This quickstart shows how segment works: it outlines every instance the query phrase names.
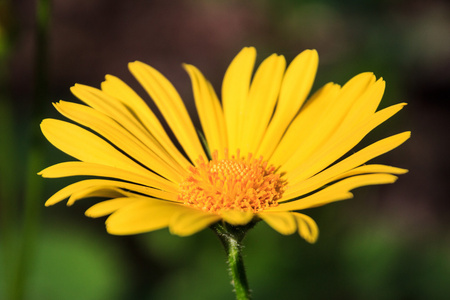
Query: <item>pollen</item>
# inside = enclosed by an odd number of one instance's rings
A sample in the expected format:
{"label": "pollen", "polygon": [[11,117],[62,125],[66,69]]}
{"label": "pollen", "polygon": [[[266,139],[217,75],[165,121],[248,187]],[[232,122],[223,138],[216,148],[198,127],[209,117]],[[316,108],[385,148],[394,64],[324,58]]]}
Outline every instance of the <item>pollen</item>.
{"label": "pollen", "polygon": [[236,156],[229,157],[228,151],[225,151],[225,159],[218,159],[217,150],[212,155],[212,160],[208,161],[201,157],[197,161],[197,167],[191,166],[189,169],[189,175],[180,183],[180,192],[177,199],[186,205],[210,212],[220,214],[221,211],[231,210],[250,211],[255,213],[278,205],[277,201],[281,198],[287,183],[282,178],[281,174],[277,173],[275,166],[268,166],[268,161],[263,161],[263,156],[258,159],[253,158],[252,154],[248,154],[247,157],[241,156],[238,149]]}

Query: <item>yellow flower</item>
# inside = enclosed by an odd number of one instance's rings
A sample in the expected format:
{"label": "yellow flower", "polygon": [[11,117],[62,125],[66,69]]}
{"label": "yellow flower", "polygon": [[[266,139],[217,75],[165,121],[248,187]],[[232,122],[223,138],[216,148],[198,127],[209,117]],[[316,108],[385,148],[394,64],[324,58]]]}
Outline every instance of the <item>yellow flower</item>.
{"label": "yellow flower", "polygon": [[378,141],[347,157],[341,158],[353,148],[373,129],[402,109],[404,102],[377,111],[386,84],[371,73],[358,74],[343,86],[330,83],[321,88],[306,101],[315,77],[318,63],[317,51],[311,50],[303,51],[286,67],[285,57],[274,54],[265,59],[253,75],[256,50],[250,47],[242,50],[234,59],[227,70],[223,81],[221,102],[210,84],[198,69],[191,65],[183,65],[191,79],[196,106],[203,133],[198,133],[179,95],[171,83],[155,69],[141,62],[129,63],[129,69],[153,100],[173,134],[168,133],[155,115],[140,96],[118,78],[108,75],[99,89],[77,84],[71,90],[85,105],[62,101],[54,104],[60,113],[77,124],[54,119],[44,119],[41,125],[42,133],[56,147],[78,160],[57,164],[39,172],[43,177],[92,176],[101,178],[81,180],[64,188],[47,200],[46,207],[68,198],[68,206],[81,198],[99,197],[108,198],[87,209],[86,215],[92,217],[109,216],[106,222],[107,231],[112,234],[136,234],[168,227],[173,234],[184,236],[193,234],[217,222],[223,221],[233,225],[245,225],[260,218],[281,234],[298,233],[309,242],[314,242],[318,235],[317,225],[311,218],[297,211],[353,197],[350,190],[361,186],[392,183],[398,178],[393,174],[402,174],[408,170],[377,164],[366,164],[369,160],[395,148],[409,138],[410,132],[401,133]]}

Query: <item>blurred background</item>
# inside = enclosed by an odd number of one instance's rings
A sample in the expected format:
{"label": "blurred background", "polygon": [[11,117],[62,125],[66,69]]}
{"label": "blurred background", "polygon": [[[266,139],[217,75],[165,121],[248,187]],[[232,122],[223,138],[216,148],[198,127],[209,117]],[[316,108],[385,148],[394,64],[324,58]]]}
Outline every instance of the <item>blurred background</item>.
{"label": "blurred background", "polygon": [[98,87],[106,74],[117,75],[143,94],[127,69],[127,62],[140,60],[157,68],[173,82],[193,114],[193,100],[189,79],[181,67],[182,62],[194,64],[209,78],[218,92],[226,67],[243,46],[255,46],[258,51],[258,62],[272,53],[284,54],[289,62],[304,49],[315,48],[319,51],[320,63],[314,90],[331,81],[342,84],[360,72],[371,71],[386,80],[387,87],[381,107],[405,101],[410,105],[371,134],[362,144],[410,129],[413,137],[405,144],[376,161],[410,169],[393,185],[357,189],[354,199],[304,211],[318,222],[320,233],[318,243],[310,245],[296,235],[283,237],[261,222],[246,238],[244,253],[250,285],[255,299],[447,299],[450,295],[450,262],[449,199],[450,157],[448,153],[450,74],[450,4],[446,0],[347,1],[327,0],[193,1],[181,0],[129,1],[107,0],[0,0],[0,293],[0,299],[54,300],[189,299],[233,299],[222,246],[210,229],[184,239],[170,234],[167,229],[135,236],[121,237],[108,235],[104,228],[104,219],[95,220],[84,217],[83,213],[93,202],[85,199],[68,209],[63,203],[47,208],[43,205],[47,197],[77,178],[44,180],[35,174],[45,167],[69,159],[48,143],[39,131],[39,122],[46,117],[60,118],[50,103],[60,100],[77,101],[68,89],[76,82]]}

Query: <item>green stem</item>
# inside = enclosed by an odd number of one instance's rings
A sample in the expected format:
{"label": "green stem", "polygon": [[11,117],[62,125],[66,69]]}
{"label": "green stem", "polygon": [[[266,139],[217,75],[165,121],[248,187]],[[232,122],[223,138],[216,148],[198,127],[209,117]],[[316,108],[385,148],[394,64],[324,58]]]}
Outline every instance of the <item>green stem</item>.
{"label": "green stem", "polygon": [[35,102],[30,111],[30,118],[27,149],[28,147],[27,165],[24,185],[25,187],[22,229],[15,271],[11,277],[11,292],[10,299],[17,300],[21,300],[27,297],[26,290],[33,259],[35,254],[38,229],[39,225],[43,191],[42,178],[36,175],[38,171],[43,169],[44,151],[41,141],[39,131],[39,123],[42,116],[43,103],[47,100],[48,90],[48,40],[50,24],[51,0],[36,0],[36,32],[35,77],[34,98]]}
{"label": "green stem", "polygon": [[243,247],[242,242],[247,231],[255,225],[253,222],[245,226],[232,226],[226,223],[218,223],[212,226],[211,227],[216,234],[218,236],[224,247],[227,255],[227,261],[232,285],[233,285],[237,300],[249,300],[251,297],[242,256],[241,252]]}

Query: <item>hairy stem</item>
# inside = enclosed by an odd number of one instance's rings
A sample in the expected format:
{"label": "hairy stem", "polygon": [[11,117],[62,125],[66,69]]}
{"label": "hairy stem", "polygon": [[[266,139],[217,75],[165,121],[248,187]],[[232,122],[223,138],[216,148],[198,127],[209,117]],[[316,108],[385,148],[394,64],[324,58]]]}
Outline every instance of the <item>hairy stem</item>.
{"label": "hairy stem", "polygon": [[245,226],[232,226],[226,223],[217,223],[211,227],[216,234],[218,236],[224,247],[227,255],[227,261],[231,280],[237,300],[247,300],[251,299],[250,292],[246,275],[245,269],[241,252],[243,247],[242,241],[247,231],[255,225],[253,222]]}

